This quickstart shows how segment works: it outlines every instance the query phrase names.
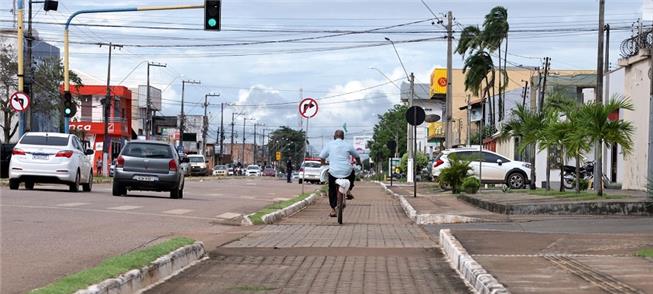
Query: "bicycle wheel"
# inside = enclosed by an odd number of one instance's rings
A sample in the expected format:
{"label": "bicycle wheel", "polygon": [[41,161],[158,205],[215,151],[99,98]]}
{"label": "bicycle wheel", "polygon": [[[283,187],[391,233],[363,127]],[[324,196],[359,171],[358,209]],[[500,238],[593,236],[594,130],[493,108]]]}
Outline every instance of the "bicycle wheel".
{"label": "bicycle wheel", "polygon": [[338,191],[337,196],[337,209],[336,207],[337,220],[339,224],[342,224],[343,214],[344,202],[344,198],[343,194]]}

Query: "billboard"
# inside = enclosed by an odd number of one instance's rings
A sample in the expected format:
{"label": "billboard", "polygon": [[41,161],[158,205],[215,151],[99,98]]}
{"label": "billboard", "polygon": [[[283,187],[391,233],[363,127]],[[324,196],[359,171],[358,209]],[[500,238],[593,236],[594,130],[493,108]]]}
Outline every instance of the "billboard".
{"label": "billboard", "polygon": [[372,140],[372,136],[368,135],[364,136],[354,136],[353,139],[353,146],[356,151],[360,154],[369,154],[370,151],[368,147],[368,142]]}
{"label": "billboard", "polygon": [[[150,86],[150,95],[151,109],[159,112],[162,108],[162,104],[161,102],[162,92],[160,89]],[[136,94],[139,108],[147,108],[147,85],[139,85],[138,90]]]}
{"label": "billboard", "polygon": [[447,74],[447,70],[443,68],[437,68],[432,71],[431,77],[431,89],[430,93],[432,97],[439,95],[446,95],[447,86],[448,82]]}

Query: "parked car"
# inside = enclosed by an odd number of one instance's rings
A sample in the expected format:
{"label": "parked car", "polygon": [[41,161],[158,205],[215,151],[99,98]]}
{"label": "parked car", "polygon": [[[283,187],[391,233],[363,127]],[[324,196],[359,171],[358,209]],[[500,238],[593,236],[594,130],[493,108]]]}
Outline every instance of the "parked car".
{"label": "parked car", "polygon": [[197,175],[202,176],[208,176],[209,174],[208,161],[203,155],[196,154],[192,154],[187,156],[189,160],[190,170],[190,175],[193,176]]}
{"label": "parked car", "polygon": [[306,160],[308,161],[303,162],[299,169],[298,176],[298,181],[301,185],[305,181],[309,183],[313,183],[320,184],[325,182],[328,178],[325,173],[327,172],[328,166],[322,166],[321,161]]}
{"label": "parked car", "polygon": [[227,166],[227,174],[228,176],[232,176],[235,175],[235,168],[233,164],[229,164],[225,165]]}
{"label": "parked car", "polygon": [[435,159],[432,169],[432,174],[435,181],[443,169],[449,166],[449,159],[454,153],[459,159],[471,161],[470,165],[473,175],[478,177],[479,173],[479,165],[482,165],[482,183],[487,184],[505,184],[512,189],[520,189],[526,187],[530,182],[529,175],[530,177],[531,167],[530,163],[519,161],[512,161],[503,156],[488,150],[482,150],[482,156],[477,148],[455,148],[442,151]]}
{"label": "parked car", "polygon": [[276,170],[271,166],[266,166],[263,170],[262,175],[265,176],[269,176],[274,177],[276,173]]}
{"label": "parked car", "polygon": [[228,169],[227,165],[218,165],[214,166],[212,174],[214,176],[227,176],[228,174]]}
{"label": "parked car", "polygon": [[246,174],[248,176],[261,176],[261,170],[260,166],[256,165],[250,165],[247,167]]}
{"label": "parked car", "polygon": [[35,183],[56,183],[68,185],[71,192],[76,192],[80,190],[80,184],[85,192],[91,191],[93,182],[92,162],[86,156],[95,153],[90,149],[84,149],[82,143],[77,136],[72,134],[37,132],[29,132],[23,135],[12,151],[12,155],[9,166],[9,187],[13,190],[18,189],[21,182],[25,183],[26,189],[30,190],[34,188]]}
{"label": "parked car", "polygon": [[115,170],[115,168],[116,160],[114,159],[111,164],[110,167],[109,173],[109,177],[113,177]]}
{"label": "parked car", "polygon": [[[127,142],[116,161],[116,167],[113,182],[112,194],[115,196],[126,195],[128,190],[154,191],[160,192],[165,191],[170,192],[170,198],[176,199],[183,198],[184,180],[184,175],[180,165],[182,161],[172,145],[163,142],[153,141],[137,141]],[[183,159],[184,162],[189,159]]]}

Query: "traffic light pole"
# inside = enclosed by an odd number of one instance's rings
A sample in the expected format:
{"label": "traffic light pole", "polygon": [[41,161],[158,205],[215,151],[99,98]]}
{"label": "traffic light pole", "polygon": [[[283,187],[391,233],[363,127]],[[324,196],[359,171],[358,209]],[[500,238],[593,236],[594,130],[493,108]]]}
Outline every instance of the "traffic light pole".
{"label": "traffic light pole", "polygon": [[182,84],[181,103],[180,122],[179,123],[179,148],[181,148],[182,152],[186,153],[185,152],[183,145],[183,136],[185,124],[184,102],[185,86],[186,83],[191,84],[200,84],[200,82],[199,81],[191,80],[182,80]]}

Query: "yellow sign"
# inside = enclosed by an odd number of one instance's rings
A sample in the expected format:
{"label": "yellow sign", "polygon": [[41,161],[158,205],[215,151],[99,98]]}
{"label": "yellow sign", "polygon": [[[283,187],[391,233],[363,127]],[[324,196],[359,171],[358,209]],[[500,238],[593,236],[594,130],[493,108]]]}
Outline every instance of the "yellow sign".
{"label": "yellow sign", "polygon": [[431,77],[431,85],[430,94],[432,98],[435,95],[446,95],[446,91],[448,82],[447,75],[447,70],[443,68],[437,68],[433,70]]}
{"label": "yellow sign", "polygon": [[444,137],[444,126],[443,122],[432,122],[434,123],[429,123],[428,128],[428,139],[431,140]]}
{"label": "yellow sign", "polygon": [[277,151],[275,155],[276,161],[280,161],[281,159],[281,152],[279,151]]}

